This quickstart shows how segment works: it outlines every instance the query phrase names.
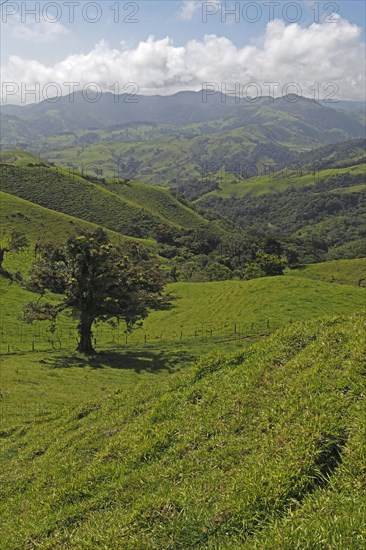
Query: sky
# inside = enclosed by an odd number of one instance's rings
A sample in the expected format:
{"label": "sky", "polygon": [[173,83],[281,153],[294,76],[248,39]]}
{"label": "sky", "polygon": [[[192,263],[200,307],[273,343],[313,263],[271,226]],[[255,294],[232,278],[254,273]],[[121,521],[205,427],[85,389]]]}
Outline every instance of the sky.
{"label": "sky", "polygon": [[241,96],[251,93],[280,96],[292,92],[317,99],[345,99],[364,100],[365,90],[365,2],[356,0],[343,0],[336,2],[309,0],[287,1],[281,0],[234,1],[212,0],[151,0],[139,1],[101,0],[93,2],[88,0],[30,1],[1,0],[1,74],[3,103],[27,103],[54,98],[77,89],[104,91],[165,95],[184,90],[212,89]]}

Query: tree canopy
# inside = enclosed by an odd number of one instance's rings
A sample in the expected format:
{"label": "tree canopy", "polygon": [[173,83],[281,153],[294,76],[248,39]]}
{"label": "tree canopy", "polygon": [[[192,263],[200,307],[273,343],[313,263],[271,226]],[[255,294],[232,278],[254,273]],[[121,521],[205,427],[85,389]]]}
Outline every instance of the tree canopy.
{"label": "tree canopy", "polygon": [[5,243],[0,245],[0,270],[2,270],[3,260],[4,262],[5,253],[14,252],[20,252],[25,249],[29,245],[28,240],[25,235],[19,232],[14,230],[8,238],[5,238]]}
{"label": "tree canopy", "polygon": [[35,320],[51,320],[54,326],[58,313],[68,309],[78,321],[79,341],[77,351],[88,354],[94,353],[92,342],[92,326],[95,321],[125,320],[128,331],[139,321],[146,318],[150,309],[158,309],[167,305],[169,298],[163,294],[164,284],[164,277],[156,259],[139,245],[134,243],[112,244],[107,235],[101,228],[93,232],[83,230],[68,239],[62,247],[47,242],[39,247],[39,259],[34,263],[30,273],[30,285],[43,295],[47,290],[64,297],[57,303],[45,302],[41,300],[28,304],[24,311],[24,319],[30,323]]}

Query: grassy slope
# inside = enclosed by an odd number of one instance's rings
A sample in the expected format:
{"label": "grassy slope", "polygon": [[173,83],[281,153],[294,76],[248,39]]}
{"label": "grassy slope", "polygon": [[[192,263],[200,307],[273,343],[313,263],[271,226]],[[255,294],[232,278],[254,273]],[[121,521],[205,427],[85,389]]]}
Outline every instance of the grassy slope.
{"label": "grassy slope", "polygon": [[[4,268],[13,271],[19,271],[23,272],[28,269],[34,259],[33,252],[33,248],[36,243],[40,241],[46,241],[52,238],[56,242],[62,242],[79,228],[86,228],[90,230],[94,230],[99,226],[90,222],[52,210],[43,207],[15,196],[8,193],[0,192],[0,223],[3,235],[9,236],[14,229],[26,235],[30,244],[29,249],[17,254],[9,254],[5,256]],[[156,244],[155,241],[146,239],[138,239],[124,236],[108,229],[107,231],[111,239],[115,241],[123,239],[136,241],[149,248],[154,250]]]}
{"label": "grassy slope", "polygon": [[22,422],[62,409],[67,410],[76,405],[105,396],[122,387],[126,390],[135,391],[136,386],[144,382],[162,387],[173,373],[183,367],[186,368],[193,359],[188,349],[156,349],[137,347],[131,349],[99,353],[95,359],[87,358],[80,355],[60,352],[39,352],[7,355],[1,358],[0,369],[0,430],[7,430]]}
{"label": "grassy slope", "polygon": [[[157,197],[153,200],[154,189],[149,190],[149,199],[145,199],[145,204],[139,204],[119,194],[114,193],[79,176],[62,169],[45,166],[41,167],[22,167],[7,165],[1,165],[2,190],[24,199],[48,208],[98,224],[123,234],[137,237],[141,236],[145,237],[151,235],[154,226],[160,223],[164,223],[171,226],[189,228],[197,226],[200,221],[203,226],[207,223],[201,216],[180,203],[171,196],[170,202],[175,204],[176,214],[175,218],[170,214],[171,204],[168,208],[168,218],[164,218],[164,207],[160,196],[162,191],[156,190]],[[160,205],[160,210],[155,210],[155,203]],[[143,202],[140,196],[140,203]]]}
{"label": "grassy slope", "polygon": [[125,184],[115,183],[107,183],[106,188],[114,193],[147,209],[152,210],[162,218],[162,220],[171,225],[178,225],[185,228],[195,228],[207,225],[207,221],[200,215],[190,208],[179,201],[166,189],[155,187],[138,182],[130,182]]}
{"label": "grassy slope", "polygon": [[277,278],[246,282],[232,281],[217,283],[171,285],[170,290],[179,297],[170,311],[152,313],[142,328],[131,335],[126,343],[123,325],[114,329],[103,323],[94,329],[98,349],[108,350],[89,363],[73,353],[76,343],[75,323],[65,316],[61,316],[55,335],[49,332],[47,323],[35,323],[29,327],[19,320],[23,305],[37,298],[14,282],[2,278],[0,282],[2,298],[0,325],[0,352],[5,353],[0,370],[0,385],[5,392],[2,400],[3,414],[2,422],[7,423],[22,416],[25,405],[32,416],[38,408],[48,410],[60,405],[66,406],[96,397],[121,385],[129,387],[146,376],[153,380],[159,375],[159,385],[172,372],[193,359],[211,351],[231,350],[245,346],[292,319],[308,319],[327,314],[348,314],[365,304],[365,290],[361,289],[291,277]]}
{"label": "grassy slope", "polygon": [[217,335],[227,325],[224,335],[232,335],[235,321],[243,334],[250,333],[252,324],[260,331],[266,332],[267,323],[269,319],[272,329],[283,325],[291,320],[295,321],[320,317],[326,314],[340,314],[349,313],[364,306],[366,294],[364,288],[356,288],[289,276],[283,277],[278,276],[247,281],[230,281],[207,283],[177,283],[168,287],[179,298],[173,304],[173,308],[167,311],[154,313],[145,321],[146,333],[179,334],[181,326],[184,333],[194,334],[194,330],[200,328],[200,323],[204,323],[204,330],[212,328]]}
{"label": "grassy slope", "polygon": [[225,549],[362,548],[366,545],[365,518],[365,375],[362,339],[365,317],[360,316],[290,326],[248,349],[203,359],[197,367],[172,376],[168,388],[145,383],[133,391],[123,389],[105,399],[51,414],[3,434],[1,484],[2,547],[82,548],[167,549],[210,548]]}
{"label": "grassy slope", "polygon": [[3,163],[9,164],[20,167],[25,167],[29,164],[45,164],[41,158],[34,155],[26,151],[20,150],[6,150],[4,151],[0,151],[0,162]]}
{"label": "grassy slope", "polygon": [[[349,314],[365,305],[365,289],[296,277],[287,276],[258,279],[246,282],[232,281],[209,283],[180,283],[169,285],[168,290],[177,297],[169,310],[151,313],[150,317],[145,321],[142,329],[137,329],[127,342],[130,346],[146,344],[156,344],[158,347],[188,345],[194,350],[196,346],[204,343],[216,349],[227,341],[236,341],[241,337],[262,335],[291,321],[310,319],[326,315]],[[37,323],[33,326],[26,326],[18,320],[23,305],[36,297],[16,284],[2,279],[3,306],[2,311],[2,326],[4,330],[0,350],[6,353],[10,344],[10,351],[30,351],[34,341],[36,350],[51,349],[51,339],[56,347],[68,350],[75,348],[75,323],[66,317],[60,318],[59,329],[53,337],[47,332],[47,323]],[[107,349],[125,344],[124,325],[112,330],[109,325],[103,324],[95,329],[98,349]]]}
{"label": "grassy slope", "polygon": [[331,261],[318,264],[307,265],[305,268],[298,270],[292,270],[287,272],[287,275],[292,277],[297,276],[317,280],[328,282],[359,286],[365,286],[366,274],[366,258],[358,258],[360,259]]}
{"label": "grassy slope", "polygon": [[[300,187],[311,186],[320,181],[326,180],[331,177],[348,173],[354,175],[365,174],[366,164],[357,164],[357,165],[345,168],[332,168],[321,170],[316,173],[316,179],[310,171],[302,176],[298,176],[296,172],[292,172],[288,170],[278,172],[272,175],[261,175],[245,180],[233,180],[233,176],[223,174],[223,178],[220,184],[220,189],[211,192],[205,195],[205,198],[211,195],[220,197],[225,199],[230,198],[234,195],[241,197],[247,194],[258,195],[268,194],[267,193],[284,191],[290,187]],[[352,188],[352,192],[359,192],[364,190],[366,187],[361,185],[356,188]],[[340,192],[350,192],[346,188]]]}

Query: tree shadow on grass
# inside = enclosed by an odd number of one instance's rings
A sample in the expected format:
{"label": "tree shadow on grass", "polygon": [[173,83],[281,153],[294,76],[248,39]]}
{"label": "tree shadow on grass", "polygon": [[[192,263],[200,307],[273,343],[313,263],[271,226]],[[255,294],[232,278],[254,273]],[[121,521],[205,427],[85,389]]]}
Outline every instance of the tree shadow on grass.
{"label": "tree shadow on grass", "polygon": [[75,353],[56,355],[42,362],[52,368],[64,369],[67,368],[82,368],[89,367],[93,369],[111,368],[123,370],[133,370],[137,373],[147,372],[152,373],[158,373],[162,371],[172,373],[178,370],[184,365],[194,360],[195,356],[186,351],[180,351],[168,352],[156,350],[116,351],[103,351],[94,356],[89,357]]}

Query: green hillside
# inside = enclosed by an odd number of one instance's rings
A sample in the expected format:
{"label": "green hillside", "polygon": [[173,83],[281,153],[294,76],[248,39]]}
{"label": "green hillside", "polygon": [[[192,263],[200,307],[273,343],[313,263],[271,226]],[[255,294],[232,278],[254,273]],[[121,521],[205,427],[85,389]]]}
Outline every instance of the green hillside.
{"label": "green hillside", "polygon": [[225,334],[232,336],[235,322],[239,331],[239,325],[244,334],[250,334],[252,323],[266,333],[267,321],[271,330],[289,322],[320,317],[325,315],[348,314],[359,308],[364,307],[366,295],[365,289],[357,288],[300,278],[279,276],[248,281],[228,281],[208,283],[179,283],[167,286],[178,298],[174,303],[174,307],[164,312],[154,312],[145,322],[146,333],[154,333],[158,336],[159,332],[180,334],[180,328],[193,335],[202,322],[206,330],[212,328],[216,336],[222,328]]}
{"label": "green hillside", "polygon": [[[155,227],[161,223],[178,228],[190,229],[202,225],[207,225],[207,221],[197,213],[181,203],[170,194],[159,189],[155,191],[147,186],[142,189],[137,183],[134,187],[137,202],[134,202],[134,192],[126,193],[131,199],[121,193],[112,192],[101,186],[96,178],[89,180],[79,175],[49,165],[39,166],[26,165],[22,166],[1,164],[1,182],[2,190],[26,200],[47,208],[94,223],[123,234],[135,237],[148,237],[153,235]],[[143,198],[144,191],[149,194],[147,198]],[[172,215],[173,207],[176,215]]]}
{"label": "green hillside", "polygon": [[[96,229],[97,225],[62,213],[51,210],[4,192],[0,192],[0,223],[4,239],[14,231],[20,232],[26,235],[30,245],[29,248],[18,254],[9,254],[5,256],[4,265],[4,269],[12,271],[21,271],[25,276],[25,271],[28,270],[34,260],[34,247],[37,242],[52,240],[56,242],[61,243],[79,228]],[[107,230],[110,237],[113,241],[118,241],[122,239],[133,240],[139,242],[150,249],[154,249],[156,245],[155,241],[146,239],[139,239],[123,236],[113,231]]]}
{"label": "green hillside", "polygon": [[329,261],[318,264],[308,265],[299,270],[292,270],[287,273],[290,277],[297,276],[327,282],[336,283],[359,286],[366,286],[366,258],[358,258],[360,259]]}
{"label": "green hillside", "polygon": [[200,214],[196,213],[193,209],[185,205],[173,196],[171,192],[165,189],[154,186],[144,184],[140,182],[110,182],[105,185],[106,189],[144,208],[152,211],[162,218],[160,219],[170,225],[193,229],[201,227],[208,224]]}
{"label": "green hillside", "polygon": [[199,204],[214,211],[219,215],[230,219],[244,230],[254,233],[271,231],[279,236],[302,242],[301,263],[313,263],[328,260],[354,258],[365,255],[365,229],[364,216],[366,204],[365,163],[340,169],[327,169],[314,174],[295,175],[286,181],[285,173],[279,173],[272,178],[267,175],[247,181],[244,186],[239,182],[232,186],[226,197],[219,196],[220,190],[209,193],[199,199]]}
{"label": "green hillside", "polygon": [[[357,316],[292,325],[245,350],[203,358],[196,367],[171,376],[167,387],[145,382],[135,388],[125,387],[107,397],[57,411],[44,412],[37,419],[1,432],[1,548],[80,548],[167,549],[210,548],[225,549],[362,548],[366,545],[365,516],[366,511],[365,476],[365,356],[362,344],[365,316]],[[48,370],[63,377],[66,369]]]}
{"label": "green hillside", "polygon": [[[163,311],[155,311],[144,321],[143,328],[137,329],[128,339],[128,346],[153,346],[164,349],[188,346],[192,353],[201,353],[202,343],[204,349],[216,349],[230,345],[238,345],[245,340],[265,335],[291,321],[319,318],[325,315],[348,315],[365,305],[366,289],[291,276],[239,281],[234,280],[209,283],[177,283],[168,285],[166,290],[176,296],[170,309]],[[35,350],[51,350],[53,344],[56,349],[72,350],[75,346],[76,324],[66,316],[61,317],[55,334],[50,334],[47,329],[48,323],[37,322],[30,326],[19,321],[23,305],[35,299],[35,295],[25,290],[16,283],[2,279],[2,315],[1,320],[2,340],[0,347],[1,352],[30,351],[34,343]],[[108,324],[102,324],[94,329],[98,349],[126,346],[124,326],[119,326],[113,329]]]}
{"label": "green hillside", "polygon": [[362,163],[342,168],[329,168],[320,170],[315,172],[311,169],[298,171],[292,170],[283,170],[270,174],[256,176],[245,180],[235,177],[233,174],[219,173],[219,188],[205,195],[204,198],[211,196],[224,198],[238,197],[242,197],[248,194],[258,196],[270,193],[284,191],[288,188],[298,188],[311,186],[334,179],[336,179],[343,175],[358,176],[360,181],[359,185],[348,188],[341,188],[332,190],[332,193],[364,191],[365,187],[366,164]]}
{"label": "green hillside", "polygon": [[20,150],[12,150],[6,151],[0,151],[0,162],[20,167],[26,167],[30,165],[46,166],[46,163],[38,156],[32,154],[26,151]]}

